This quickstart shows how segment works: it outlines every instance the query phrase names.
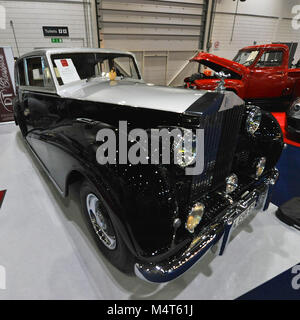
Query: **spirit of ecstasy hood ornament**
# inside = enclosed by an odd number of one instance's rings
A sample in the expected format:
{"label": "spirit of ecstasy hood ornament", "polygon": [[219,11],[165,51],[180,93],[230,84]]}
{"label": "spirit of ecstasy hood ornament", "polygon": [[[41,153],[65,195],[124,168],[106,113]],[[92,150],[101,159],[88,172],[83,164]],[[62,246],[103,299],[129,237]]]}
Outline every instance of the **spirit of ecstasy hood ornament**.
{"label": "spirit of ecstasy hood ornament", "polygon": [[225,83],[225,79],[231,76],[229,75],[231,74],[226,74],[222,71],[218,72],[215,73],[215,74],[219,79],[220,77],[220,81],[219,81],[217,86],[215,90],[215,91],[220,92],[224,91],[226,90]]}

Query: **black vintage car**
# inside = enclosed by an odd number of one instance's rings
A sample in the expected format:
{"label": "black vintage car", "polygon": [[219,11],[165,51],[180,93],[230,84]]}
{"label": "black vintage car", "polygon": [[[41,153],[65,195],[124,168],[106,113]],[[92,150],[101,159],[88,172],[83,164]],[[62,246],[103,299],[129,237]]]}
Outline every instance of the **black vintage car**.
{"label": "black vintage car", "polygon": [[[178,277],[195,263],[210,249],[219,254],[223,254],[231,233],[246,217],[268,207],[272,188],[279,176],[275,166],[283,147],[282,131],[272,115],[253,106],[246,106],[243,101],[232,92],[226,92],[221,89],[211,92],[154,86],[143,82],[134,56],[130,53],[99,49],[46,49],[32,52],[21,57],[15,65],[17,96],[14,102],[15,121],[28,145],[62,195],[67,197],[69,185],[75,181],[81,181],[80,194],[83,212],[101,250],[117,268],[125,272],[132,273],[149,282],[166,282]],[[170,139],[170,154],[178,159],[187,154],[183,162],[128,163],[127,157],[121,159],[122,147],[126,151],[132,146],[141,144],[141,140],[129,138],[128,131],[138,129],[150,134],[153,129],[170,129],[193,132],[192,150],[188,155],[187,148],[176,148],[174,139]],[[114,133],[117,139],[115,144],[117,151],[111,162],[99,164],[98,150],[108,140],[98,138],[101,130]],[[196,157],[200,159],[200,172],[186,170],[196,168]],[[241,252],[250,244],[242,243]],[[121,123],[126,122],[126,127],[119,128]],[[164,151],[160,148],[159,157]]]}
{"label": "black vintage car", "polygon": [[300,98],[296,98],[298,99],[295,99],[286,113],[286,123],[285,127],[286,129],[287,137],[298,142],[300,142]]}

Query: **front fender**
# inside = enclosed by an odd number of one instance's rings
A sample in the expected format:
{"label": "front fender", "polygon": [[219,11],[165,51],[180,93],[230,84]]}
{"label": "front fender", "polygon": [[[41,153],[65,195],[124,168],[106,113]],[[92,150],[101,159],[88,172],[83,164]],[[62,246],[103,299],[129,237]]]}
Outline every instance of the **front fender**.
{"label": "front fender", "polygon": [[[176,198],[170,184],[171,179],[169,171],[166,166],[154,165],[149,164],[145,165],[139,164],[135,165],[127,164],[99,164],[97,161],[97,151],[101,144],[96,138],[100,129],[111,129],[118,135],[118,129],[113,126],[102,123],[98,121],[86,121],[82,120],[75,122],[69,134],[73,133],[73,136],[68,136],[67,128],[64,129],[64,143],[68,145],[70,149],[67,153],[72,153],[77,160],[76,168],[70,167],[69,174],[73,169],[79,172],[97,187],[112,210],[112,218],[117,225],[119,230],[127,240],[138,256],[149,256],[154,252],[158,251],[162,252],[168,250],[172,242],[174,232],[173,222],[177,212]],[[74,138],[74,131],[79,135]],[[68,178],[66,175],[65,180],[67,185]],[[74,126],[78,127],[74,130]]]}

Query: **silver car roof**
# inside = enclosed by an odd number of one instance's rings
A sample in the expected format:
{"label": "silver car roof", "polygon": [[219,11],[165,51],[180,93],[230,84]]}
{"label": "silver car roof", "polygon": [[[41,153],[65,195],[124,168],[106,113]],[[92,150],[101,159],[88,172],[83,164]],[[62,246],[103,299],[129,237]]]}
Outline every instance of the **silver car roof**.
{"label": "silver car roof", "polygon": [[19,59],[21,59],[32,56],[41,55],[46,55],[48,56],[53,54],[68,53],[102,53],[123,54],[128,54],[133,55],[132,53],[128,52],[111,49],[91,48],[38,48],[34,50],[21,56]]}

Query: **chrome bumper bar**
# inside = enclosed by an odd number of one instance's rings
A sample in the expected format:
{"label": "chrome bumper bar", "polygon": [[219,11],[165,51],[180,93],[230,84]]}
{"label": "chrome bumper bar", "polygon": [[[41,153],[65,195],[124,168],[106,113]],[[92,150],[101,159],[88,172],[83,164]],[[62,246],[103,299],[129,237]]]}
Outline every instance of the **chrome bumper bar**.
{"label": "chrome bumper bar", "polygon": [[251,209],[250,215],[255,214],[261,210],[265,210],[268,206],[270,199],[270,187],[276,183],[279,175],[277,169],[274,169],[273,172],[260,183],[259,189],[264,191],[258,191],[255,187],[252,191],[248,191],[243,194],[240,200],[233,204],[222,217],[215,220],[197,235],[188,248],[179,256],[172,257],[165,261],[158,263],[135,263],[135,272],[138,277],[148,282],[161,283],[170,281],[180,276],[197,262],[211,249],[216,254],[222,255],[230,239],[231,232],[235,229],[238,220],[248,207]]}

